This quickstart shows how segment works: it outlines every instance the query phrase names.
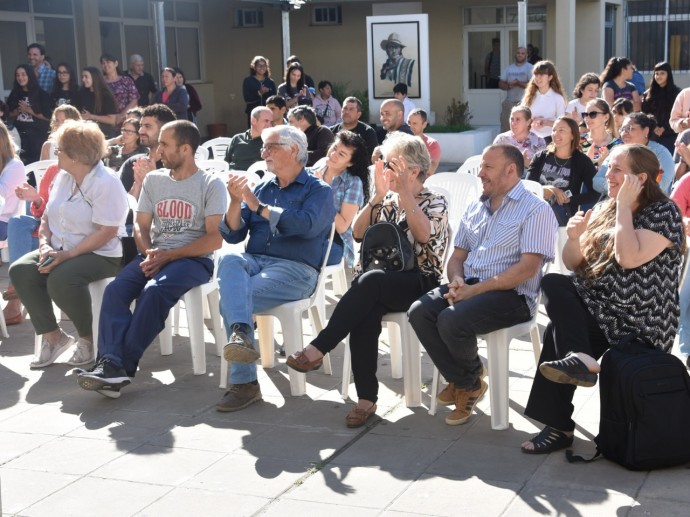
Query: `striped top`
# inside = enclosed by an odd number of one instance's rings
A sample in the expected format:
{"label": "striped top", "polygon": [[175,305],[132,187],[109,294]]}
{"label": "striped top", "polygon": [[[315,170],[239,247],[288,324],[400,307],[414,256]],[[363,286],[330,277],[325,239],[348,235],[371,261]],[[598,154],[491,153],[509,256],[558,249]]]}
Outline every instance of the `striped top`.
{"label": "striped top", "polygon": [[[477,277],[482,281],[489,279],[505,271],[520,261],[522,254],[533,253],[542,255],[544,261],[553,261],[554,256],[557,222],[549,205],[544,201],[526,190],[520,180],[505,196],[501,205],[493,214],[490,210],[490,200],[476,200],[471,203],[461,221],[455,240],[455,246],[467,250],[468,256],[464,263],[464,274],[466,278]],[[524,295],[532,314],[536,309],[536,301],[542,274],[541,269],[537,275],[518,285],[515,289],[520,295]]]}

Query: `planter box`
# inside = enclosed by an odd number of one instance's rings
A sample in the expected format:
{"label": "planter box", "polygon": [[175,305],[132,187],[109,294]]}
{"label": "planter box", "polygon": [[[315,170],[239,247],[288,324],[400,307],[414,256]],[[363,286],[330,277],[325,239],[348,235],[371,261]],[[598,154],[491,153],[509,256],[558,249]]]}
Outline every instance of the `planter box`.
{"label": "planter box", "polygon": [[491,144],[496,135],[497,128],[491,127],[484,127],[473,130],[457,133],[427,133],[429,137],[436,139],[439,143],[441,150],[441,162],[448,163],[461,163],[471,156],[481,154],[484,148]]}

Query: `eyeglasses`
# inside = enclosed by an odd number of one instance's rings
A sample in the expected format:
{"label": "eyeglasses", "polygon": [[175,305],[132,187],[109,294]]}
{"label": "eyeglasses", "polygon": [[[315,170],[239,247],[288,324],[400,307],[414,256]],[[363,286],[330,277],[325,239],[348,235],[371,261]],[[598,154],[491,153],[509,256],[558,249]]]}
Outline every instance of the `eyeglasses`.
{"label": "eyeglasses", "polygon": [[593,111],[591,112],[581,112],[581,116],[584,120],[584,118],[588,118],[595,119],[598,115],[602,115],[606,114],[602,112]]}
{"label": "eyeglasses", "polygon": [[263,155],[263,153],[270,154],[273,152],[275,147],[281,147],[285,145],[286,144],[278,143],[268,143],[261,147],[260,151]]}
{"label": "eyeglasses", "polygon": [[54,151],[54,155],[57,155],[60,151],[61,153],[61,149],[59,147],[55,146]]}
{"label": "eyeglasses", "polygon": [[386,169],[392,169],[391,164],[392,166],[392,162],[388,161],[384,161],[383,164],[384,171]]}
{"label": "eyeglasses", "polygon": [[65,70],[58,70],[57,73],[59,75],[69,75],[69,71]]}
{"label": "eyeglasses", "polygon": [[640,128],[640,126],[631,125],[627,125],[619,128],[619,132],[620,134],[624,133],[631,132]]}
{"label": "eyeglasses", "polygon": [[137,132],[138,131],[127,129],[121,129],[121,133],[124,134],[136,134]]}

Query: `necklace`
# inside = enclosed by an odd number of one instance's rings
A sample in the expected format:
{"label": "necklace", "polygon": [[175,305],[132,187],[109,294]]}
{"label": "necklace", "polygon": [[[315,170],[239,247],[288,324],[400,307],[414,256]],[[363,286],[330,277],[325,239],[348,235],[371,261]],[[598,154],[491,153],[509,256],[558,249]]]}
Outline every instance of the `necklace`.
{"label": "necklace", "polygon": [[571,157],[569,157],[562,163],[561,163],[555,153],[553,156],[555,162],[557,166],[561,167],[565,167],[570,161]]}

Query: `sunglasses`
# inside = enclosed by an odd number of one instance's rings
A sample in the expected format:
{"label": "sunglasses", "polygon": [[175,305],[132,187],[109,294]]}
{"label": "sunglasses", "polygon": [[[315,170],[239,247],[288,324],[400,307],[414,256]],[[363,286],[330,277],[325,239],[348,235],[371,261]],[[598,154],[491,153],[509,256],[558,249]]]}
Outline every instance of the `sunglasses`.
{"label": "sunglasses", "polygon": [[602,112],[593,111],[591,112],[581,112],[581,116],[584,120],[584,118],[588,118],[595,119],[598,115],[602,115],[606,114]]}

